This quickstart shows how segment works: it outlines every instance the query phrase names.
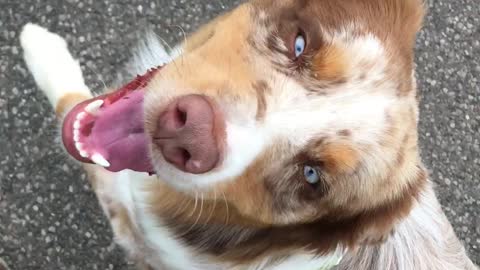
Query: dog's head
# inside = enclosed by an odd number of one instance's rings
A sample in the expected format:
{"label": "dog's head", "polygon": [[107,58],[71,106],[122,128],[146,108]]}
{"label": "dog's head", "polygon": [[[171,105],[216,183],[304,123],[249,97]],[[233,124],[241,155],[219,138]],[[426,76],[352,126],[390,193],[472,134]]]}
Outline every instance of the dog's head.
{"label": "dog's head", "polygon": [[[144,117],[149,149],[156,174],[177,190],[157,200],[173,206],[190,195],[201,193],[206,205],[212,205],[212,211],[205,211],[203,222],[215,221],[219,233],[226,233],[221,216],[229,211],[232,234],[240,234],[238,226],[250,229],[234,242],[224,243],[218,239],[211,245],[212,253],[222,253],[221,242],[232,252],[236,243],[252,256],[268,243],[268,247],[287,248],[293,246],[326,249],[337,243],[349,244],[380,240],[390,232],[396,222],[408,213],[426,178],[418,158],[417,143],[417,105],[413,58],[414,40],[422,21],[423,7],[420,0],[283,0],[258,0],[243,5],[210,23],[183,44],[183,53],[151,78],[145,88]],[[178,224],[193,224],[199,221],[189,209]],[[188,239],[192,244],[207,229],[203,227]],[[216,198],[226,199],[227,207],[217,206]],[[171,216],[181,216],[178,209]]]}
{"label": "dog's head", "polygon": [[271,224],[303,223],[331,215],[353,215],[387,205],[406,196],[416,188],[419,176],[416,133],[417,109],[415,80],[413,76],[413,45],[422,17],[422,6],[419,0],[357,1],[284,1],[262,0],[246,4],[218,19],[184,44],[184,53],[160,72],[149,84],[145,100],[146,120],[156,171],[163,180],[185,191],[216,190],[224,193],[229,201],[243,214],[262,223]]}
{"label": "dog's head", "polygon": [[420,0],[308,1],[284,1],[260,0],[243,5],[208,25],[184,44],[184,53],[161,71],[149,84],[145,100],[146,124],[154,165],[160,178],[182,191],[223,194],[240,218],[258,226],[281,226],[293,229],[295,224],[316,224],[320,227],[338,226],[348,243],[382,239],[391,230],[394,223],[408,212],[425,179],[417,153],[417,105],[415,79],[413,73],[413,49],[415,37],[422,21],[423,9]]}

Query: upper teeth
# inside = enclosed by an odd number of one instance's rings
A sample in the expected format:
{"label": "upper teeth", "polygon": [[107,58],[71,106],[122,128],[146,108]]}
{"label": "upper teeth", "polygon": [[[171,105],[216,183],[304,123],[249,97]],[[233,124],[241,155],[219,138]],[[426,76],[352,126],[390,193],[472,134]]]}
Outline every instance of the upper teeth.
{"label": "upper teeth", "polygon": [[83,144],[79,142],[76,142],[75,145],[78,150],[82,150],[83,148]]}
{"label": "upper teeth", "polygon": [[80,150],[79,151],[80,156],[84,158],[88,158],[88,153],[86,151]]}
{"label": "upper teeth", "polygon": [[89,158],[95,163],[101,166],[105,167],[109,167],[110,163],[99,153],[94,153],[90,156],[85,148],[85,144],[82,142],[80,142],[80,136],[81,134],[80,129],[82,125],[81,121],[89,114],[93,116],[96,116],[104,102],[103,100],[95,100],[87,105],[82,112],[78,113],[75,119],[73,126],[73,138],[75,143],[75,147],[81,157],[85,158]]}
{"label": "upper teeth", "polygon": [[85,118],[86,114],[85,112],[80,112],[76,117],[77,120],[83,120]]}
{"label": "upper teeth", "polygon": [[95,100],[86,106],[84,110],[89,113],[93,115],[96,115],[98,112],[101,106],[103,105],[104,101],[102,100]]}
{"label": "upper teeth", "polygon": [[81,125],[80,126],[80,121],[77,119],[74,123],[73,127],[75,127],[73,128],[77,130],[80,129]]}
{"label": "upper teeth", "polygon": [[78,129],[74,129],[73,133],[74,135],[74,141],[77,142],[79,141],[80,137],[80,131]]}

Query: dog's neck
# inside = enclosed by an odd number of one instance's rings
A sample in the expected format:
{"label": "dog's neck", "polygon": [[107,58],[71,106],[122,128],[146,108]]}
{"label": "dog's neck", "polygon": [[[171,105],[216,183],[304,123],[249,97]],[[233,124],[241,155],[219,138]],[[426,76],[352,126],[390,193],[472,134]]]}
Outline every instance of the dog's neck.
{"label": "dog's neck", "polygon": [[365,246],[361,247],[354,251],[347,252],[342,260],[336,270],[349,270],[353,269],[362,270],[441,270],[445,269],[454,270],[466,269],[473,270],[477,269],[467,256],[463,246],[457,238],[449,222],[446,218],[436,197],[433,191],[432,185],[429,183],[416,204],[410,213],[401,223],[396,226],[395,231],[384,243],[377,245]]}

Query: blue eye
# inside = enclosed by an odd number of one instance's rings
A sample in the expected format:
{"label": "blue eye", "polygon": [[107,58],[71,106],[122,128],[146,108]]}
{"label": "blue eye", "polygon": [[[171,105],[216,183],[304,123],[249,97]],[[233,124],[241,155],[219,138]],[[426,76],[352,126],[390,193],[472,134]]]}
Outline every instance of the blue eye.
{"label": "blue eye", "polygon": [[306,44],[305,38],[300,34],[296,37],[294,47],[295,53],[295,57],[297,58],[301,56],[304,53]]}
{"label": "blue eye", "polygon": [[315,184],[319,182],[319,176],[317,170],[310,166],[305,166],[304,169],[304,173],[305,179],[308,183],[313,184]]}

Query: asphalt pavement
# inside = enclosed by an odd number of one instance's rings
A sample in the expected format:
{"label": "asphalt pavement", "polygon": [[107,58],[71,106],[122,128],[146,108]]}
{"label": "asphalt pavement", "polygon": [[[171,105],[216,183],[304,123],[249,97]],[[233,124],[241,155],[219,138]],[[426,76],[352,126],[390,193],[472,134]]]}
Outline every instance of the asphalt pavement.
{"label": "asphalt pavement", "polygon": [[[23,62],[18,38],[21,27],[28,22],[35,22],[66,37],[71,50],[81,62],[88,86],[96,90],[115,82],[118,73],[129,59],[130,49],[138,39],[137,30],[150,26],[171,45],[183,38],[182,32],[190,32],[219,13],[236,5],[238,1],[228,0],[203,1],[199,0],[120,0],[116,1],[84,0],[0,0],[0,255],[13,269],[133,269],[121,250],[112,243],[112,234],[81,169],[66,157],[59,145],[58,130],[53,112],[45,97],[38,91]],[[417,68],[421,98],[420,139],[423,159],[430,172],[445,211],[475,262],[480,265],[480,5],[478,0],[429,0],[429,10],[424,29],[419,35],[417,53]]]}

